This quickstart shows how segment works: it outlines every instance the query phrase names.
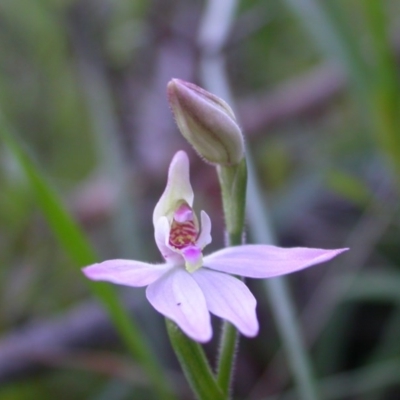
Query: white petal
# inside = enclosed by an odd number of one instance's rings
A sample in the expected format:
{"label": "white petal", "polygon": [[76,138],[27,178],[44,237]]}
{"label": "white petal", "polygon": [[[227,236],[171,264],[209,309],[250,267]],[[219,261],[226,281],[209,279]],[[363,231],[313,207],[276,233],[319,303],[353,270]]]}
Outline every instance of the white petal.
{"label": "white petal", "polygon": [[110,260],[88,266],[82,269],[83,272],[89,279],[97,281],[106,281],[118,284],[137,287],[146,286],[152,283],[158,279],[169,270],[171,266],[164,264],[155,265],[147,263],[131,260],[116,259],[114,260]]}
{"label": "white petal", "polygon": [[297,271],[313,265],[328,261],[348,249],[343,249],[329,250],[309,248],[284,248],[267,245],[243,245],[241,246],[225,248],[203,258],[203,265],[212,269],[237,275],[253,278],[268,278],[283,275]]}
{"label": "white petal", "polygon": [[201,213],[201,232],[196,242],[196,245],[202,249],[210,243],[211,243],[212,239],[211,234],[211,230],[212,224],[210,218],[206,212],[202,210]]}
{"label": "white petal", "polygon": [[168,318],[172,320],[191,338],[199,342],[207,342],[212,337],[212,330],[210,320],[210,315],[207,309],[205,298],[199,286],[189,273],[180,267],[175,267],[170,271],[148,287],[146,293],[148,300],[156,310]]}
{"label": "white petal", "polygon": [[236,326],[243,335],[251,337],[255,336],[258,332],[258,322],[255,310],[256,306],[256,300],[250,291],[244,283],[238,279],[229,275],[202,268],[198,270],[192,275],[202,290],[205,297],[208,309],[214,314],[219,317],[227,320]]}
{"label": "white petal", "polygon": [[170,225],[168,221],[167,217],[160,217],[156,224],[154,232],[156,244],[162,255],[168,264],[173,265],[184,265],[184,260],[182,256],[178,251],[173,249],[169,244]]}
{"label": "white petal", "polygon": [[153,225],[155,226],[160,217],[169,215],[174,212],[179,202],[184,201],[192,208],[193,202],[193,198],[194,196],[190,181],[189,168],[189,160],[187,154],[183,151],[178,151],[172,159],[169,169],[167,185],[164,192],[155,207],[153,214]]}

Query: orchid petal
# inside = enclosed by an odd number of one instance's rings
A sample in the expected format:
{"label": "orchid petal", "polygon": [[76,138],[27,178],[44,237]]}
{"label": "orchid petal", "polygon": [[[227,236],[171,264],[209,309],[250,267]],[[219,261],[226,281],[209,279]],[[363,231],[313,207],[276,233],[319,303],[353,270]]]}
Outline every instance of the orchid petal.
{"label": "orchid petal", "polygon": [[256,300],[250,291],[244,283],[235,277],[222,273],[209,270],[203,268],[191,274],[200,287],[204,294],[209,311],[219,317],[229,321],[236,326],[243,335],[250,337],[255,336],[258,332],[258,323],[255,310],[256,306]]}
{"label": "orchid petal", "polygon": [[167,185],[161,197],[155,207],[153,214],[153,225],[155,226],[160,217],[164,216],[168,216],[172,217],[172,214],[178,205],[178,203],[184,201],[192,208],[194,196],[190,181],[189,170],[189,162],[187,154],[183,151],[178,151],[172,159],[169,169]]}
{"label": "orchid petal", "polygon": [[211,228],[212,226],[210,218],[206,212],[205,211],[201,211],[201,232],[196,242],[197,246],[202,249],[210,243],[212,242],[211,232]]}
{"label": "orchid petal", "polygon": [[166,262],[171,265],[182,265],[184,262],[182,256],[175,250],[169,244],[170,225],[168,221],[167,217],[160,217],[156,224],[154,232],[155,236],[155,240],[158,248]]}
{"label": "orchid petal", "polygon": [[82,269],[83,272],[89,279],[97,281],[106,281],[118,284],[136,287],[146,286],[154,282],[169,270],[172,266],[165,264],[154,265],[148,263],[131,260],[116,259],[114,260],[110,260],[88,266]]}
{"label": "orchid petal", "polygon": [[191,275],[182,268],[176,267],[149,286],[146,291],[147,298],[154,308],[163,315],[172,320],[191,338],[199,342],[207,342],[212,337],[212,330],[210,320],[210,315],[207,309],[205,298],[200,288]]}
{"label": "orchid petal", "polygon": [[308,267],[317,264],[328,261],[343,252],[348,250],[347,248],[341,249],[329,250],[310,248],[284,248],[268,245],[243,245],[223,249],[204,257],[203,265],[215,270],[241,276],[253,278],[269,278],[294,272]]}

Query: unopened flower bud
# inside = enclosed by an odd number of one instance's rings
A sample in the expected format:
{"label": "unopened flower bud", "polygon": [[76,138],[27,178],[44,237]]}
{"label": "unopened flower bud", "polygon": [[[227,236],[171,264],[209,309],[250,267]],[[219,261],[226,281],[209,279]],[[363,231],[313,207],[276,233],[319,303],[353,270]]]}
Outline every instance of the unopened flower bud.
{"label": "unopened flower bud", "polygon": [[168,84],[167,90],[168,94],[168,98],[178,126],[182,134],[200,155],[207,161],[214,164],[227,165],[234,165],[239,163],[244,156],[244,143],[241,131],[236,121],[233,111],[227,103],[218,97],[203,89],[194,84],[177,79],[172,79]]}

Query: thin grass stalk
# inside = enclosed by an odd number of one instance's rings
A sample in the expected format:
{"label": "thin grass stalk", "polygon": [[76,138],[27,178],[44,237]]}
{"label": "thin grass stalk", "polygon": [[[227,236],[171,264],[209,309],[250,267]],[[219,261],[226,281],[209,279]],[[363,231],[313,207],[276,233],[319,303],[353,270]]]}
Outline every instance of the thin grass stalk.
{"label": "thin grass stalk", "polygon": [[[300,330],[295,317],[295,313],[286,287],[284,278],[268,279],[265,284],[267,295],[270,299],[276,322],[284,344],[301,399],[306,400],[318,400],[310,362],[301,337]],[[274,243],[275,241],[264,200],[260,194],[249,154],[247,154],[248,167],[249,171],[248,178],[248,189],[247,212],[250,234],[257,243]],[[224,58],[220,52],[222,47],[222,40],[219,49],[212,48],[214,52],[207,52],[207,48],[203,48],[203,52],[200,62],[200,74],[203,86],[208,90],[219,96],[229,103],[234,110],[234,104],[226,74]],[[204,46],[207,41],[200,37],[200,44]],[[228,31],[225,21],[222,26]],[[226,15],[231,18],[234,12]],[[210,17],[207,21],[218,19]],[[200,29],[201,33],[207,29]]]}
{"label": "thin grass stalk", "polygon": [[[96,262],[97,256],[83,233],[64,207],[61,201],[47,182],[44,176],[31,159],[28,153],[24,150],[0,115],[0,137],[17,162],[25,176],[47,221],[58,240],[61,246],[78,268]],[[171,400],[175,399],[173,395],[161,368],[147,341],[140,331],[133,318],[127,312],[112,287],[104,283],[90,282],[89,286],[94,294],[101,301],[108,312],[113,323],[131,354],[136,358],[148,375],[157,394],[161,398]]]}

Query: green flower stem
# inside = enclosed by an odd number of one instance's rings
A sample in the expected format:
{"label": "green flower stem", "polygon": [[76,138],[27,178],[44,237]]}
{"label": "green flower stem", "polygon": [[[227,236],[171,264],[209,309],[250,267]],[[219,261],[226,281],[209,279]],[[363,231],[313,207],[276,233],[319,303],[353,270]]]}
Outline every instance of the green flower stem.
{"label": "green flower stem", "polygon": [[[299,393],[299,398],[305,400],[314,400],[318,398],[310,361],[305,348],[299,326],[295,316],[294,308],[286,286],[285,278],[273,278],[265,281],[266,292],[269,297],[271,306],[288,358]],[[251,159],[247,155],[247,167],[249,171],[248,180],[247,215],[250,233],[255,243],[267,243],[272,244],[276,243],[264,197],[259,189]],[[218,57],[203,59],[202,70],[203,80],[206,84],[206,89],[211,91],[227,101],[234,108],[234,103],[226,76],[224,63],[222,57]]]}
{"label": "green flower stem", "polygon": [[[219,54],[229,36],[238,4],[238,0],[227,0],[223,2],[217,2],[209,0],[206,5],[200,26],[199,37],[199,44],[204,53],[200,61],[202,79],[207,89],[225,99],[231,106],[230,96],[226,96],[228,86],[225,73],[221,67],[224,59]],[[246,161],[244,157],[239,164],[234,166],[218,166],[217,170],[221,188],[223,206],[228,237],[228,245],[233,246],[242,244],[245,213],[247,174]],[[217,371],[217,380],[226,397],[231,385],[232,373],[238,339],[237,330],[229,323],[225,321],[220,341],[220,348]],[[212,53],[212,58],[208,55]]]}
{"label": "green flower stem", "polygon": [[[318,398],[309,359],[301,337],[300,329],[296,320],[292,303],[283,278],[267,280],[265,284],[267,292],[271,300],[271,305],[285,347],[298,389],[300,398],[306,400],[314,400]],[[224,39],[232,26],[237,5],[237,1],[231,0],[219,3],[232,7],[232,12],[218,13],[214,11],[214,18],[204,18],[202,25],[202,32],[211,31],[210,26],[222,32],[218,45],[207,50],[213,51],[204,51],[200,61],[200,73],[205,88],[224,99],[235,110],[234,103],[225,68],[225,61],[222,54],[217,51],[222,49]],[[263,197],[257,185],[254,169],[251,164],[251,160],[247,159],[249,170],[249,177],[248,218],[252,236],[257,243],[275,243],[268,214]],[[207,2],[211,14],[216,2],[211,1]],[[204,45],[207,41],[199,41]],[[222,22],[221,15],[225,18]]]}
{"label": "green flower stem", "polygon": [[225,400],[226,398],[219,387],[212,372],[203,350],[201,346],[196,342],[188,338],[175,323],[168,319],[166,319],[166,323],[167,329],[171,343],[180,363],[186,378],[195,394],[199,400]]}
{"label": "green flower stem", "polygon": [[224,395],[228,397],[231,386],[232,374],[238,342],[239,336],[237,330],[230,322],[224,321],[223,328],[220,340],[220,348],[218,362],[217,381]]}
{"label": "green flower stem", "polygon": [[[223,206],[228,237],[228,246],[240,245],[242,242],[244,222],[247,178],[247,169],[245,157],[238,165],[230,166],[218,166],[217,170],[221,188]],[[231,385],[232,373],[238,341],[238,336],[236,328],[225,320],[220,341],[220,348],[217,373],[217,380],[224,394],[228,396]]]}
{"label": "green flower stem", "polygon": [[217,169],[222,195],[223,208],[225,217],[226,231],[227,229],[229,244],[230,246],[242,244],[242,236],[244,223],[245,213],[246,188],[247,182],[247,167],[245,157],[239,164],[231,166],[218,166]]}

